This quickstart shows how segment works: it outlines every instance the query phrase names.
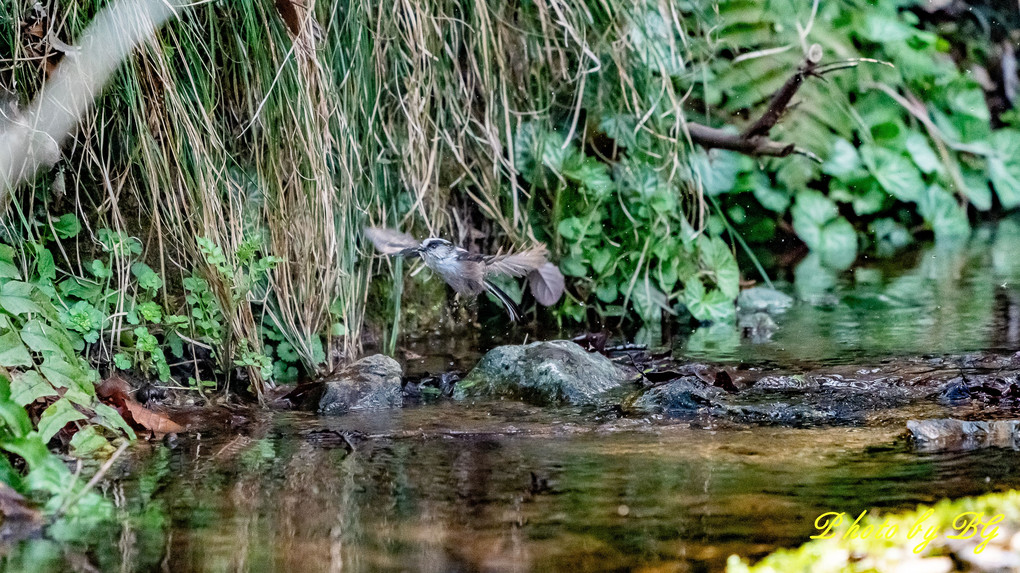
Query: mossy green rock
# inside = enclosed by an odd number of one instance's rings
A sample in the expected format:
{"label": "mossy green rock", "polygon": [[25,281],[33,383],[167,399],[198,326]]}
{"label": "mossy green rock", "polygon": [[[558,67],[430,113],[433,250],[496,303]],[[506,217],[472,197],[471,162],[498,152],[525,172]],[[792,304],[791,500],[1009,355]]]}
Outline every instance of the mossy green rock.
{"label": "mossy green rock", "polygon": [[516,399],[539,406],[560,405],[577,405],[594,403],[601,393],[619,386],[631,378],[627,371],[600,354],[589,353],[573,342],[560,340],[520,345],[502,346],[489,351],[463,381],[457,384],[454,396],[459,399],[470,397],[491,397]]}

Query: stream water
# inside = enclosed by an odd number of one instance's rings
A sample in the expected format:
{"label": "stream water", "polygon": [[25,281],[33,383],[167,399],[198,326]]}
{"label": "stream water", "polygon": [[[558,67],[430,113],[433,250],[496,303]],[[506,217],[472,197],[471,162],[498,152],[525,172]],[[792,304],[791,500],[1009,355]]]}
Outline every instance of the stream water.
{"label": "stream water", "polygon": [[[509,402],[441,403],[325,419],[304,413],[257,413],[238,431],[181,436],[176,443],[142,443],[101,487],[117,508],[117,518],[86,535],[55,531],[11,548],[0,562],[2,570],[200,571],[273,570],[302,571],[716,571],[732,553],[751,558],[808,541],[816,517],[826,511],[901,510],[937,500],[1020,487],[1020,458],[1014,450],[992,449],[950,453],[925,453],[914,450],[904,437],[906,418],[952,415],[950,406],[913,407],[855,426],[798,428],[680,423],[656,418],[623,418],[596,408],[545,409]],[[770,340],[754,343],[733,326],[715,326],[677,334],[669,340],[675,356],[733,364],[855,364],[900,355],[1020,350],[1020,226],[1007,221],[994,230],[981,230],[969,246],[955,250],[929,248],[899,260],[841,273],[826,271],[809,258],[790,273],[782,288],[802,300],[776,320],[777,329]],[[478,348],[459,348],[448,341],[425,341],[404,357],[408,372],[433,371],[474,361]],[[662,333],[648,330],[634,334],[637,341],[660,346]]]}

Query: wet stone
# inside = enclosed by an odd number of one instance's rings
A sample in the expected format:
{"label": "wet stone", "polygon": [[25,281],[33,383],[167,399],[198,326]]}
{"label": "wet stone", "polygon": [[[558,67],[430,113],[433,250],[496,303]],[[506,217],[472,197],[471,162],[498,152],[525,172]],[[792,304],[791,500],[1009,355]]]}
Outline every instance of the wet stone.
{"label": "wet stone", "polygon": [[788,295],[778,290],[766,287],[755,287],[741,291],[737,301],[738,310],[742,313],[755,313],[760,312],[774,314],[783,312],[793,305],[794,299]]}
{"label": "wet stone", "polygon": [[707,384],[697,377],[693,376],[685,376],[634,394],[625,399],[622,408],[625,413],[632,414],[666,414],[670,416],[681,416],[687,414],[692,414],[719,405],[719,397],[724,393],[716,388]]}
{"label": "wet stone", "polygon": [[377,410],[402,407],[401,367],[398,362],[392,358],[378,354],[363,358],[349,365],[338,373],[323,380],[322,395],[318,402],[318,413],[326,415],[337,415],[352,411]]}
{"label": "wet stone", "polygon": [[795,390],[799,391],[816,389],[820,386],[816,380],[800,375],[771,375],[760,378],[754,385],[755,390]]}
{"label": "wet stone", "polygon": [[970,421],[950,419],[908,420],[907,428],[919,449],[927,451],[950,450],[967,450],[990,447],[1016,448],[1020,440],[1020,420]]}
{"label": "wet stone", "polygon": [[453,397],[460,399],[471,397],[492,397],[517,399],[537,406],[594,404],[601,394],[622,384],[631,379],[629,373],[601,354],[589,353],[573,342],[561,340],[535,343],[528,345],[514,345],[497,347],[487,353],[465,379],[457,384]]}
{"label": "wet stone", "polygon": [[940,400],[947,403],[954,403],[963,401],[967,401],[972,397],[969,389],[962,377],[958,377],[951,380],[942,392],[940,396]]}
{"label": "wet stone", "polygon": [[[675,374],[668,382],[651,385],[627,397],[620,406],[625,415],[663,414],[670,417],[686,417],[691,415],[746,424],[783,425],[798,426],[863,424],[875,412],[899,408],[907,405],[937,399],[946,383],[923,372],[917,377],[906,362],[902,365],[874,368],[864,368],[857,366],[837,366],[814,372],[761,374],[752,369],[734,369],[732,375],[741,380],[741,384],[719,384],[719,376],[714,380],[681,365],[665,372]],[[653,380],[658,377],[649,372],[645,378]]]}

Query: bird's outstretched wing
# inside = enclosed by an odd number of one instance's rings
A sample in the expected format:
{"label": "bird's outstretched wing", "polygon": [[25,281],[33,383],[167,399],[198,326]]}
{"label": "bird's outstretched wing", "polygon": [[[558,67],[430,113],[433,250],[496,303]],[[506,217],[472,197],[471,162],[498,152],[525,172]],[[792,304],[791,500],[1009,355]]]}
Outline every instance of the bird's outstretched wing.
{"label": "bird's outstretched wing", "polygon": [[563,275],[556,265],[550,263],[546,263],[528,274],[529,287],[537,302],[545,306],[551,306],[559,301],[563,294],[565,287],[565,280]]}
{"label": "bird's outstretched wing", "polygon": [[502,255],[494,255],[485,257],[484,261],[486,274],[508,275],[516,277],[526,275],[532,271],[541,267],[547,263],[547,249],[543,246],[538,246],[521,252]]}
{"label": "bird's outstretched wing", "polygon": [[409,235],[392,229],[372,227],[365,227],[364,232],[365,236],[370,240],[378,251],[385,255],[401,255],[406,256],[415,254],[414,250],[421,246],[419,242]]}

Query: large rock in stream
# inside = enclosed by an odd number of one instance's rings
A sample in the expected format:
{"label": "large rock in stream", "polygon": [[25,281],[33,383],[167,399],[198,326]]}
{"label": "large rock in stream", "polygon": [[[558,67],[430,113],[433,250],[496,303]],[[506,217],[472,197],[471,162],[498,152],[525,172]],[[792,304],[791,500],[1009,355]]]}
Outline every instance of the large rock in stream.
{"label": "large rock in stream", "polygon": [[917,447],[924,451],[957,450],[969,450],[990,447],[1016,449],[1020,444],[1020,420],[1004,420],[970,421],[953,419],[908,420],[907,428]]}
{"label": "large rock in stream", "polygon": [[601,354],[589,353],[572,341],[558,340],[521,345],[501,346],[489,351],[463,381],[457,384],[454,397],[461,399],[468,397],[489,397],[517,399],[537,406],[591,404],[596,402],[601,394],[619,386],[632,378],[628,372]]}
{"label": "large rock in stream", "polygon": [[318,401],[318,413],[326,415],[338,415],[354,410],[360,411],[398,408],[403,405],[401,380],[402,370],[400,364],[392,358],[379,354],[375,354],[361,359],[349,365],[338,373],[324,379],[321,397]]}
{"label": "large rock in stream", "polygon": [[628,396],[620,406],[624,413],[637,416],[660,415],[671,418],[730,420],[737,423],[801,426],[862,423],[874,412],[897,408],[937,393],[937,388],[910,386],[901,376],[888,374],[876,369],[851,371],[796,374],[765,375],[749,379],[735,372],[739,386],[727,375],[728,384],[722,383],[717,375],[713,384],[711,377],[692,375],[689,368],[679,368],[675,379],[651,385]]}

